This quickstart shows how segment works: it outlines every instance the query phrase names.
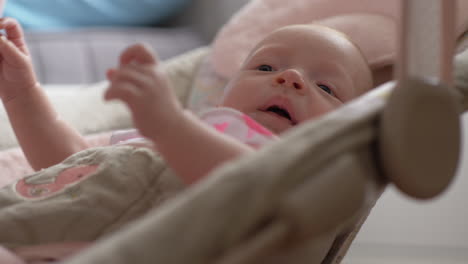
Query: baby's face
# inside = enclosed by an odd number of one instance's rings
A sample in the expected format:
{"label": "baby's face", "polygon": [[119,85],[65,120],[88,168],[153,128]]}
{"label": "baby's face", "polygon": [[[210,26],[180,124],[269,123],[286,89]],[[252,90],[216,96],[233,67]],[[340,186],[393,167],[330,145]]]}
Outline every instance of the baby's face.
{"label": "baby's face", "polygon": [[256,46],[244,63],[241,69],[228,84],[220,105],[240,110],[274,132],[280,133],[298,124],[321,115],[334,109],[372,87],[372,79],[369,68],[361,54],[353,44],[344,36],[332,30],[317,26],[289,26],[274,32],[268,36]]}

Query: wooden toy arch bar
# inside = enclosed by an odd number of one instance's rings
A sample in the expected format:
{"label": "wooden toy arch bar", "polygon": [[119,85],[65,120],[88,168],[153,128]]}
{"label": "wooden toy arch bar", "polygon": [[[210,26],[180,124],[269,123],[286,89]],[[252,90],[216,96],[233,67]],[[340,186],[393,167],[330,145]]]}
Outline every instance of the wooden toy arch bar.
{"label": "wooden toy arch bar", "polygon": [[382,163],[385,175],[401,190],[408,195],[419,198],[431,198],[445,190],[451,181],[457,168],[460,149],[460,124],[459,117],[461,110],[453,88],[452,65],[455,42],[455,16],[456,4],[455,0],[407,0],[402,2],[402,20],[400,26],[400,32],[398,58],[396,66],[397,85],[391,95],[383,112],[381,129],[379,142],[381,147]]}

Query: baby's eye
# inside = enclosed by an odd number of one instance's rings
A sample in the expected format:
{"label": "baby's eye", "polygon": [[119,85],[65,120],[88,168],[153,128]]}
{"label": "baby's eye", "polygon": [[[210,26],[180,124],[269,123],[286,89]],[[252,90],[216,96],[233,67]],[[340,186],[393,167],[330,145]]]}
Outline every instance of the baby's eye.
{"label": "baby's eye", "polygon": [[334,94],[331,88],[326,85],[322,84],[318,84],[317,86],[327,93],[331,95],[335,95]]}
{"label": "baby's eye", "polygon": [[273,71],[273,67],[269,65],[261,65],[257,67],[257,70],[262,71]]}

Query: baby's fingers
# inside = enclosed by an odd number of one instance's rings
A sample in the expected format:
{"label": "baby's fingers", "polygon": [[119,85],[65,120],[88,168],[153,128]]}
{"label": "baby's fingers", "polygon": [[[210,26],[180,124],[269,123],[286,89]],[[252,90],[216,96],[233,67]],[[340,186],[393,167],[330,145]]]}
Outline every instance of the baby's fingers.
{"label": "baby's fingers", "polygon": [[145,66],[133,65],[129,65],[120,68],[113,73],[112,74],[112,81],[116,82],[121,81],[131,82],[143,90],[151,89],[153,85],[153,72],[151,69],[147,69]]}
{"label": "baby's fingers", "polygon": [[128,82],[120,82],[118,83],[111,83],[110,87],[107,90],[104,95],[104,99],[108,101],[111,100],[120,100],[130,105],[134,103],[139,96],[140,98],[140,92],[138,88],[133,84]]}
{"label": "baby's fingers", "polygon": [[110,81],[114,80],[113,79],[113,77],[116,71],[116,69],[112,68],[111,68],[107,70],[106,75],[107,79]]}
{"label": "baby's fingers", "polygon": [[120,57],[120,65],[126,65],[134,61],[141,64],[152,64],[156,65],[158,60],[156,55],[151,49],[151,48],[144,44],[134,44],[123,51]]}
{"label": "baby's fingers", "polygon": [[0,53],[2,61],[3,62],[8,64],[9,65],[18,67],[23,66],[26,60],[26,55],[19,51],[17,47],[14,44],[7,40],[5,36],[0,36]]}
{"label": "baby's fingers", "polygon": [[21,26],[17,20],[13,18],[9,17],[4,17],[6,18],[0,18],[0,29],[4,29],[7,35],[8,40],[12,42],[15,46],[25,54],[29,54],[24,38],[23,30]]}

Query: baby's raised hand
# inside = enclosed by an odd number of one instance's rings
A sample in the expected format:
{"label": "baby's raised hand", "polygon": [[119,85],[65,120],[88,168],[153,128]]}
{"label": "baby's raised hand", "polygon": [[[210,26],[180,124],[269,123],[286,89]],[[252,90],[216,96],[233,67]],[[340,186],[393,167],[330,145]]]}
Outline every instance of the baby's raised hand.
{"label": "baby's raised hand", "polygon": [[20,94],[28,90],[36,87],[36,79],[28,50],[24,38],[22,29],[19,23],[13,18],[5,17],[7,18],[0,18],[0,29],[5,30],[6,36],[0,36],[0,97],[4,103],[16,98]]}
{"label": "baby's raised hand", "polygon": [[183,110],[173,92],[168,79],[158,66],[158,61],[151,49],[142,44],[135,44],[124,50],[120,57],[120,63],[119,67],[109,70],[107,75],[110,85],[105,95],[105,100],[117,99],[122,100],[131,110],[135,126],[139,129],[141,134],[149,138],[154,139],[162,129],[168,129],[176,117],[183,112]]}

